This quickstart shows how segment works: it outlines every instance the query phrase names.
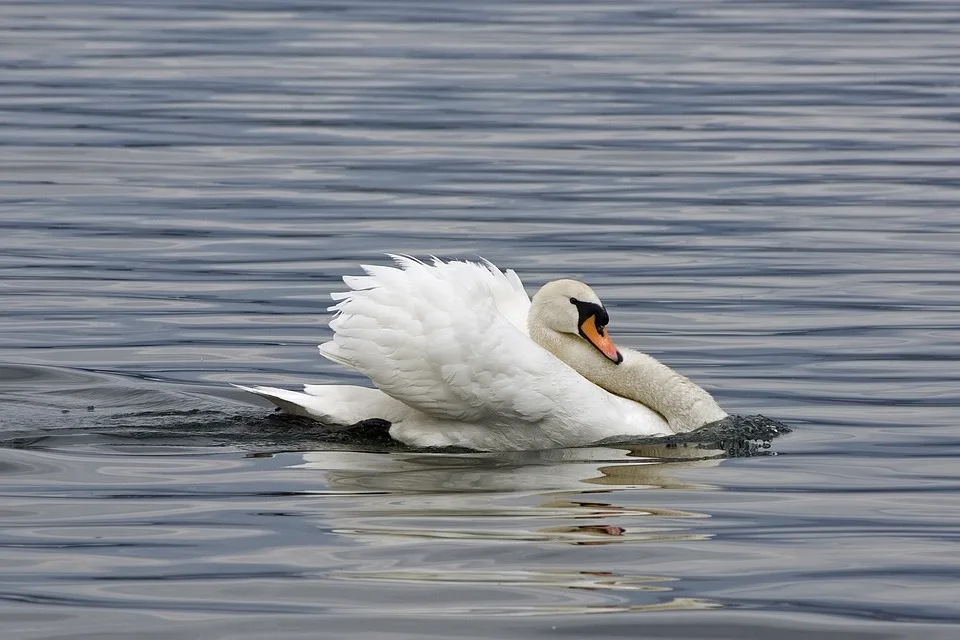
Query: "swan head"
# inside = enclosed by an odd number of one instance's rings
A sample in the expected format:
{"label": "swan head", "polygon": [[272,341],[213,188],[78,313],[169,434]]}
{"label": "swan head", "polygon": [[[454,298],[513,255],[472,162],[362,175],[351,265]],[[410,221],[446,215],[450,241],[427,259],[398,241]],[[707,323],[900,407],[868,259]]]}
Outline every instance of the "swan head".
{"label": "swan head", "polygon": [[590,344],[614,364],[621,364],[623,357],[610,338],[606,330],[610,317],[595,292],[587,285],[578,281],[565,279],[550,282],[543,286],[533,297],[529,318],[530,332],[532,336],[541,328],[578,337]]}

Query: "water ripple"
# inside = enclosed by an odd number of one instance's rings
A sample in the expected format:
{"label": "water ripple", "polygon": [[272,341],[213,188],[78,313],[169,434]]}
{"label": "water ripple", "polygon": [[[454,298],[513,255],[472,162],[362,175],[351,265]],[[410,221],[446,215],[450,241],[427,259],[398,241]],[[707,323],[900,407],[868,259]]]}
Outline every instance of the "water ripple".
{"label": "water ripple", "polygon": [[[960,15],[953,3],[907,0],[880,3],[630,2],[328,3],[200,0],[163,4],[35,0],[0,4],[5,39],[0,66],[0,538],[6,560],[0,592],[5,631],[20,638],[315,637],[532,637],[554,632],[579,637],[664,637],[844,638],[956,637],[956,512],[958,309],[960,93],[956,79]],[[795,428],[764,456],[726,459],[724,442],[638,444],[502,456],[414,452],[379,441],[335,441],[308,424],[271,417],[226,383],[356,382],[359,378],[317,358],[330,293],[361,262],[377,262],[385,251],[456,257],[481,255],[518,271],[530,289],[557,277],[585,278],[604,297],[618,341],[654,354],[710,389],[732,414],[771,416]]]}

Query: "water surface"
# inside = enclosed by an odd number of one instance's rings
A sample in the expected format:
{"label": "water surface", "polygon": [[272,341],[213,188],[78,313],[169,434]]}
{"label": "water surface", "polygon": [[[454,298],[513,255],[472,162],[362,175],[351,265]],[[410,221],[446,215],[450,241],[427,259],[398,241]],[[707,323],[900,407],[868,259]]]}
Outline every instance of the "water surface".
{"label": "water surface", "polygon": [[[949,2],[478,2],[232,2],[123,3],[50,1],[4,2],[0,10],[0,452],[0,615],[9,638],[332,637],[485,637],[808,638],[954,638],[958,631],[958,480],[960,179],[960,8]],[[730,413],[770,415],[795,427],[761,456],[729,458],[722,447],[650,445],[504,454],[414,452],[379,442],[333,442],[308,424],[280,419],[226,383],[356,382],[358,378],[317,357],[315,345],[326,338],[328,294],[361,262],[384,262],[383,252],[485,258],[518,271],[530,290],[558,276],[586,279],[604,298],[620,343],[650,352],[707,387]]]}

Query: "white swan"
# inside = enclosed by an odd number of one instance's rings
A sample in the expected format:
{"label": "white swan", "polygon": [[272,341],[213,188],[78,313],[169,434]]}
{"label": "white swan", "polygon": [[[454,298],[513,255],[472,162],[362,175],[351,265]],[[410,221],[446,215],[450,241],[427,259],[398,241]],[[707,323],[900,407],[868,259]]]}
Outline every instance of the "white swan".
{"label": "white swan", "polygon": [[406,257],[392,256],[400,267],[362,266],[367,276],[344,276],[349,292],[334,294],[333,340],[319,346],[322,356],[366,374],[377,388],[340,385],[305,385],[303,393],[268,387],[239,387],[269,400],[287,412],[313,417],[329,425],[351,425],[374,417],[389,422],[391,437],[416,447],[458,446],[481,450],[521,450],[587,445],[610,437],[659,436],[694,429],[727,416],[707,392],[648,355],[616,348],[605,330],[609,317],[595,293],[585,284],[571,280],[549,282],[530,300],[513,270],[502,272],[491,264],[433,260],[432,265]]}

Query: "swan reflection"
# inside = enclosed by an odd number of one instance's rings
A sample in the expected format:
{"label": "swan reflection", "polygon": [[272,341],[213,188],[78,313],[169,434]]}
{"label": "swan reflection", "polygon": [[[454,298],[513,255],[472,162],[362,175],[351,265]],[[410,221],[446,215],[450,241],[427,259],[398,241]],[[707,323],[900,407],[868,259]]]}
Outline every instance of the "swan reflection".
{"label": "swan reflection", "polygon": [[561,490],[596,490],[599,486],[643,488],[706,488],[679,480],[673,473],[683,469],[711,467],[719,464],[724,451],[693,446],[635,445],[631,446],[557,449],[539,451],[443,453],[423,452],[392,452],[388,454],[342,451],[316,451],[303,453],[303,462],[295,467],[320,471],[331,489],[360,490],[381,490],[393,493],[500,492],[526,493]]}
{"label": "swan reflection", "polygon": [[[650,494],[653,503],[668,500],[671,494],[661,489],[710,490],[714,488],[683,481],[682,471],[719,465],[722,451],[689,446],[644,445],[501,453],[478,453],[316,451],[305,453],[293,469],[318,473],[324,485],[308,510],[320,530],[345,539],[339,561],[346,566],[327,575],[347,582],[402,583],[414,588],[469,589],[474,598],[469,613],[480,615],[540,615],[710,608],[718,605],[704,600],[682,597],[677,576],[631,571],[605,561],[604,548],[622,544],[666,546],[681,554],[684,546],[711,540],[706,528],[697,524],[708,515],[662,505],[637,505],[638,497]],[[350,501],[350,508],[327,509],[331,493]],[[503,600],[503,593],[513,594],[509,602]]]}

